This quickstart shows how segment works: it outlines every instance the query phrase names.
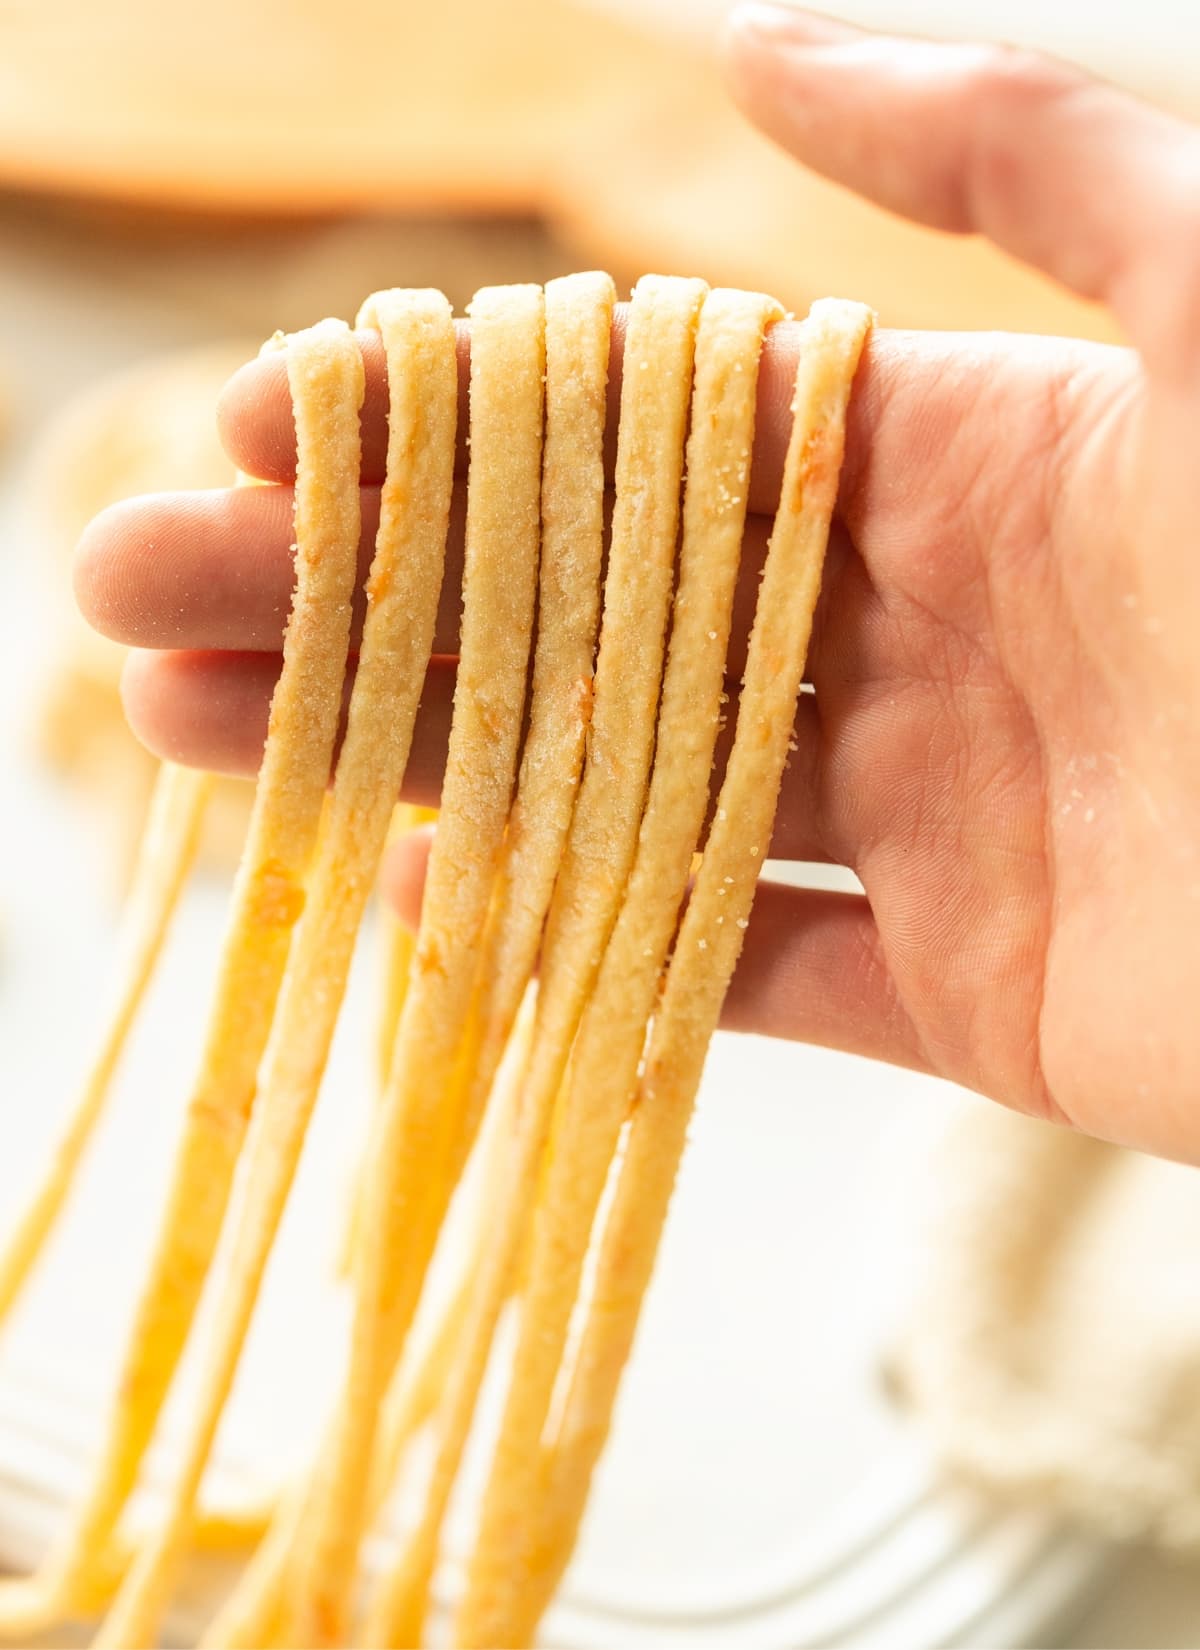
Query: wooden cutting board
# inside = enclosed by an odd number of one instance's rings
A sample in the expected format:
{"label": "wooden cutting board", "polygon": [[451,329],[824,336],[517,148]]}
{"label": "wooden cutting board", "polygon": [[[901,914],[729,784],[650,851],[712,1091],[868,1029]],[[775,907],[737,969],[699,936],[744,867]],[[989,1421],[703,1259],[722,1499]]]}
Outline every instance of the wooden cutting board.
{"label": "wooden cutting board", "polygon": [[794,166],[751,130],[729,104],[714,68],[690,41],[646,35],[622,20],[553,0],[441,0],[434,6],[406,0],[212,0],[186,9],[152,0],[68,0],[49,8],[35,0],[10,0],[0,13],[0,182],[23,188],[211,211],[290,215],[404,209],[538,213],[555,225],[585,262],[700,273],[714,280],[765,287],[796,308],[818,293],[836,291],[872,301],[886,324],[926,326],[984,326],[1114,337],[1111,320],[974,240],[949,238],[899,221]]}

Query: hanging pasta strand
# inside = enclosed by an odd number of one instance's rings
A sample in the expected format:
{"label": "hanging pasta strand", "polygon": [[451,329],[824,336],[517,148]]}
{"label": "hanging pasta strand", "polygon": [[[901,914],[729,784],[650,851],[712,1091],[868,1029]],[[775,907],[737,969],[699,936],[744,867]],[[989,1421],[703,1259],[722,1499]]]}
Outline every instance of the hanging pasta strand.
{"label": "hanging pasta strand", "polygon": [[53,1149],[49,1167],[27,1200],[0,1255],[0,1326],[19,1296],[74,1185],[76,1174],[108,1101],[116,1071],[151,980],[182,891],[192,867],[212,785],[211,775],[162,763],[151,796],[131,887],[122,914],[115,974],[116,988],[78,1098]]}
{"label": "hanging pasta strand", "polygon": [[[541,504],[542,536],[537,635],[529,730],[497,880],[464,1062],[468,1071],[463,1134],[450,1177],[459,1171],[529,980],[573,814],[590,715],[593,661],[599,612],[604,520],[604,441],[610,336],[615,290],[608,275],[584,274],[553,280],[546,287],[546,395]],[[397,1631],[417,1639],[444,1514],[471,1416],[441,1419],[438,1452],[423,1515],[401,1565],[395,1567],[369,1611],[366,1637]],[[472,1364],[466,1387],[477,1386],[488,1347],[456,1344],[456,1363],[447,1367],[443,1389],[453,1380],[456,1364]],[[455,1318],[467,1324],[473,1279],[465,1276]],[[402,1629],[386,1625],[392,1611],[403,1616]]]}
{"label": "hanging pasta strand", "polygon": [[457,411],[457,371],[452,311],[440,292],[381,293],[368,302],[359,320],[383,331],[390,399],[388,471],[382,493],[378,536],[367,584],[368,607],[346,728],[308,895],[280,996],[250,1137],[249,1158],[216,1323],[205,1353],[201,1386],[165,1519],[131,1571],[96,1644],[134,1650],[151,1644],[190,1532],[196,1496],[233,1380],[320,1086],[344,995],[354,946],[405,769],[432,643],[442,578],[452,489]]}
{"label": "hanging pasta strand", "polygon": [[[157,965],[183,889],[193,866],[214,782],[211,774],[163,761],[159,768],[147,810],[130,889],[124,902],[114,970],[116,986],[77,1101],[53,1149],[49,1168],[25,1203],[0,1254],[0,1327],[22,1290],[73,1187],[78,1169],[107,1105],[116,1072]],[[238,473],[236,485],[254,485],[254,478]]]}
{"label": "hanging pasta strand", "polygon": [[197,1650],[264,1650],[281,1644],[282,1613],[289,1558],[295,1540],[303,1503],[302,1485],[293,1486],[278,1498],[268,1527],[229,1595],[225,1598],[197,1642]]}
{"label": "hanging pasta strand", "polygon": [[349,1365],[327,1444],[318,1455],[289,1575],[283,1616],[286,1635],[311,1646],[337,1643],[343,1635],[366,1509],[370,1460],[381,1400],[403,1347],[441,1220],[441,1189],[461,1113],[462,1085],[454,1079],[476,975],[478,955],[513,789],[525,700],[538,563],[544,360],[544,305],[540,287],[485,288],[473,301],[469,473],[461,651],[440,821],[430,860],[413,977],[403,1011],[389,1087],[376,1136],[377,1157],[367,1196],[367,1240],[358,1261]]}
{"label": "hanging pasta strand", "polygon": [[781,495],[756,610],[738,713],[735,740],[695,886],[685,913],[651,1036],[614,1197],[601,1237],[597,1276],[556,1439],[541,1451],[537,1535],[519,1567],[523,1598],[491,1643],[513,1645],[528,1643],[573,1551],[594,1468],[607,1438],[620,1377],[631,1349],[644,1294],[650,1278],[706,1054],[740,952],[761,864],[769,843],[795,715],[844,448],[845,417],[852,381],[871,322],[870,312],[857,303],[817,301],[801,329],[801,350]]}
{"label": "hanging pasta strand", "polygon": [[520,1093],[520,1083],[533,1035],[533,992],[529,993],[521,1006],[486,1111],[485,1123],[476,1147],[481,1162],[475,1167],[467,1234],[462,1241],[463,1260],[457,1269],[457,1280],[425,1345],[397,1368],[381,1414],[378,1444],[372,1466],[372,1483],[369,1504],[373,1518],[392,1488],[404,1448],[435,1412],[458,1355],[471,1284],[483,1254],[492,1241],[497,1198],[506,1178],[505,1171]]}
{"label": "hanging pasta strand", "polygon": [[604,527],[604,450],[609,354],[615,287],[607,274],[587,273],[558,278],[546,285],[546,401],[541,503],[542,538],[537,627],[529,726],[485,939],[469,1040],[463,1054],[468,1075],[463,1134],[452,1172],[456,1172],[471,1142],[531,974],[573,815],[591,717],[593,670],[600,610]]}
{"label": "hanging pasta strand", "polygon": [[[297,402],[296,587],[247,842],[237,877],[204,1051],[188,1105],[160,1229],[141,1294],[97,1468],[68,1531],[32,1585],[53,1613],[92,1609],[106,1594],[108,1541],[133,1486],[179,1360],[219,1235],[295,924],[303,907],[309,858],[315,841],[332,754],[347,651],[360,522],[358,416],[364,389],[362,360],[345,325],[327,321],[287,342],[288,371]],[[4,1588],[0,1588],[0,1630],[8,1626]]]}
{"label": "hanging pasta strand", "polygon": [[[528,999],[520,1011],[497,1081],[497,1092],[488,1109],[484,1136],[478,1145],[485,1158],[479,1172],[479,1188],[458,1283],[442,1309],[429,1340],[411,1363],[407,1359],[397,1368],[380,1416],[379,1440],[372,1459],[367,1523],[374,1521],[392,1489],[404,1451],[436,1409],[442,1390],[459,1356],[471,1280],[494,1230],[494,1203],[502,1184],[519,1090],[517,1079],[524,1068],[533,1025],[532,1006]],[[198,1650],[251,1650],[272,1643],[280,1621],[292,1542],[296,1534],[301,1497],[292,1495],[290,1509],[280,1502],[280,1515],[251,1560],[233,1596],[220,1609],[201,1638]]]}
{"label": "hanging pasta strand", "polygon": [[646,1032],[704,818],[723,695],[724,669],[746,514],[759,359],[766,326],[783,313],[773,299],[718,289],[705,298],[697,339],[679,577],[657,732],[657,752],[628,889],[583,1019],[553,1123],[553,1147],[533,1220],[530,1270],[520,1300],[520,1330],[471,1565],[472,1632],[499,1644],[521,1585],[519,1561],[530,1539],[538,1452],[563,1354],[589,1239],[636,1079]]}
{"label": "hanging pasta strand", "polygon": [[[382,1445],[376,1467],[371,1510],[378,1511],[393,1480],[401,1451],[418,1422],[433,1418],[436,1451],[423,1494],[420,1515],[413,1530],[404,1536],[401,1553],[379,1581],[369,1602],[365,1623],[354,1641],[364,1646],[398,1643],[420,1645],[445,1511],[454,1482],[491,1341],[475,1332],[472,1310],[475,1280],[482,1270],[503,1210],[516,1117],[534,1026],[533,1003],[528,996],[520,1011],[498,1079],[496,1095],[488,1109],[487,1137],[481,1144],[485,1160],[465,1266],[424,1358],[407,1382],[398,1381],[381,1428]],[[471,1394],[465,1404],[459,1395]]]}
{"label": "hanging pasta strand", "polygon": [[[376,1035],[377,1101],[386,1090],[398,1027],[407,991],[415,949],[415,933],[387,909],[379,910],[381,1000]],[[355,1170],[336,1259],[336,1271],[340,1277],[349,1277],[360,1242],[366,1182],[372,1157],[372,1145],[369,1125],[362,1156]],[[437,810],[402,802],[394,808],[388,831],[388,847],[437,819]]]}
{"label": "hanging pasta strand", "polygon": [[[542,535],[537,634],[529,727],[481,962],[478,992],[463,1056],[467,1077],[463,1127],[449,1179],[458,1178],[528,982],[572,819],[589,723],[603,553],[606,390],[615,289],[607,274],[582,274],[551,281],[546,287],[546,399],[541,502]],[[438,1454],[419,1527],[371,1611],[365,1630],[370,1643],[392,1608],[400,1611],[407,1624],[400,1632],[418,1634],[443,1517],[470,1419],[441,1427]],[[453,1313],[457,1336],[441,1387],[445,1389],[461,1364],[474,1371],[488,1348],[465,1346],[473,1276],[466,1275]],[[465,1379],[468,1387],[478,1384],[482,1368]]]}
{"label": "hanging pasta strand", "polygon": [[[537,630],[529,725],[479,966],[477,994],[460,1060],[466,1087],[462,1124],[448,1173],[447,1199],[469,1152],[533,966],[572,814],[590,719],[592,673],[599,613],[604,519],[604,440],[608,367],[615,288],[609,275],[585,272],[552,280],[546,285],[546,399],[541,508],[542,533]],[[392,1005],[405,988],[389,988],[380,1044],[390,1054],[399,1012]],[[412,952],[408,932],[391,919],[391,941],[400,959]],[[396,981],[400,963],[390,967]]]}
{"label": "hanging pasta strand", "polygon": [[394,1593],[373,1612],[368,1631],[382,1634],[385,1614],[393,1610],[412,1623],[436,1549],[436,1537],[469,1426],[495,1325],[513,1278],[543,1149],[550,1111],[601,949],[613,922],[635,844],[650,764],[679,516],[679,494],[697,318],[705,290],[701,282],[649,277],[639,284],[629,316],[624,358],[649,365],[623,376],[615,504],[594,695],[588,758],[548,921],[531,1056],[523,1088],[509,1178],[502,1192],[492,1240],[476,1276],[459,1358],[445,1393],[438,1422],[439,1453],[427,1515],[405,1572],[393,1582]]}

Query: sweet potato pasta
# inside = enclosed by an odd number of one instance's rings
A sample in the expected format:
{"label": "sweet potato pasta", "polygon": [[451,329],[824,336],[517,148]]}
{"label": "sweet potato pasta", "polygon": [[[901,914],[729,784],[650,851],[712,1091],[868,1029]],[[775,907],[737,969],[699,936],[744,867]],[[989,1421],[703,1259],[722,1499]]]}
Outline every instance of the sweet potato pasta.
{"label": "sweet potato pasta", "polygon": [[[333,321],[266,346],[284,352],[297,432],[295,589],[260,774],[200,1063],[96,1468],[66,1529],[34,1576],[0,1583],[0,1642],[17,1643],[65,1618],[99,1614],[98,1645],[154,1646],[189,1551],[262,1539],[202,1636],[205,1646],[423,1643],[446,1516],[505,1308],[515,1315],[516,1340],[452,1642],[476,1647],[528,1644],[570,1558],[656,1254],[709,1042],[742,946],[786,760],[840,470],[848,395],[871,318],[861,306],[828,299],[800,327],[793,427],[720,795],[709,796],[749,487],[760,349],[781,311],[771,299],[653,275],[639,282],[626,317],[611,527],[606,538],[605,428],[614,291],[608,276],[586,273],[535,286],[484,289],[472,302],[467,513],[460,654],[447,765],[418,935],[387,929],[378,1102],[341,1251],[353,1308],[341,1386],[307,1468],[264,1514],[226,1515],[201,1503],[202,1487],[325,1071],[361,921],[387,841],[433,816],[398,802],[431,649],[445,557],[459,416],[454,322],[439,292],[392,290],[367,300],[357,325],[381,333],[388,378],[388,450],[362,643],[335,765],[357,562],[363,361],[355,333]],[[103,1109],[192,861],[210,780],[165,765],[152,804],[125,923],[119,985],[86,1082],[53,1157],[0,1255],[0,1322],[30,1278]],[[199,1383],[162,1507],[148,1526],[124,1518],[206,1287],[214,1300],[197,1348]],[[441,1306],[424,1304],[432,1261],[464,1175],[477,1201],[464,1264]],[[417,1517],[398,1537],[387,1509],[397,1482],[416,1490]],[[208,1280],[219,1237],[229,1264]]]}

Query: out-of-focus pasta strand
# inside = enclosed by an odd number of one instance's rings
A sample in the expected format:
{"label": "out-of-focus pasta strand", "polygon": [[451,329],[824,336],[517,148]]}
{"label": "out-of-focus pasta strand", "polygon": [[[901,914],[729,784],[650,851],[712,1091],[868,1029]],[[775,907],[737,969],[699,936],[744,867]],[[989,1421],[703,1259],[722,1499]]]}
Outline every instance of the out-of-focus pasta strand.
{"label": "out-of-focus pasta strand", "polygon": [[54,1148],[48,1169],[27,1200],[0,1255],[0,1325],[20,1293],[74,1184],[76,1173],[109,1098],[115,1074],[152,977],[183,888],[192,867],[213,781],[207,773],[162,763],[152,793],[131,886],[122,914],[113,998],[80,1093]]}

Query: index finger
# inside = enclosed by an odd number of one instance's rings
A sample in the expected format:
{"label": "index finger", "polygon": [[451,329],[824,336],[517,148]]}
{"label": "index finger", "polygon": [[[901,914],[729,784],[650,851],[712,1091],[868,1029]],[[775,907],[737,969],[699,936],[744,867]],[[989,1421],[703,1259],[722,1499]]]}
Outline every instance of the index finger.
{"label": "index finger", "polygon": [[[285,366],[280,355],[268,355],[249,362],[235,374],[224,389],[217,414],[222,440],[235,466],[253,476],[272,482],[290,482],[295,475],[295,435]],[[776,505],[790,424],[790,406],[796,372],[798,323],[783,320],[768,332],[763,351],[758,390],[755,445],[751,473],[749,509],[758,514],[771,514]],[[366,373],[366,390],[362,413],[362,478],[365,484],[383,480],[387,445],[387,396],[383,352],[377,332],[359,332]],[[609,372],[608,471],[612,476],[628,305],[618,305],[614,320]],[[469,322],[458,321],[457,326],[460,405],[458,470],[465,474],[466,402],[470,344]]]}

